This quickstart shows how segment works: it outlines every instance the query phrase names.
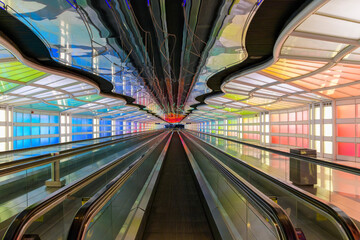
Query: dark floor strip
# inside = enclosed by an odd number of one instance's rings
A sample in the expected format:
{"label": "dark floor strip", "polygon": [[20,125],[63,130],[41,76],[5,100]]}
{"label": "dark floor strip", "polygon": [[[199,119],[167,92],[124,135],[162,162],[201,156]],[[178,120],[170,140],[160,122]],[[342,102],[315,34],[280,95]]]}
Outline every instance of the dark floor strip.
{"label": "dark floor strip", "polygon": [[179,137],[176,132],[172,138],[160,177],[158,185],[150,211],[146,227],[144,233],[144,239],[154,239],[158,240],[165,239],[183,239],[190,240],[213,239],[212,233],[201,202],[196,187],[187,158]]}

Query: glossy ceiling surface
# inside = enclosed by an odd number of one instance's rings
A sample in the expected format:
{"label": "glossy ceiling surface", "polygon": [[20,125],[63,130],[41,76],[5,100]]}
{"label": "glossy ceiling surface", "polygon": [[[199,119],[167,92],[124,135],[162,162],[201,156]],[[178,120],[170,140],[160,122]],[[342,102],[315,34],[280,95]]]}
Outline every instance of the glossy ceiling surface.
{"label": "glossy ceiling surface", "polygon": [[[209,108],[216,108],[216,111],[229,112],[242,115],[251,114],[258,112],[277,110],[300,107],[313,102],[327,102],[335,99],[356,97],[360,95],[359,89],[360,85],[360,53],[359,48],[360,32],[360,17],[357,13],[360,8],[360,2],[355,0],[331,0],[322,2],[319,7],[297,21],[293,30],[285,33],[282,39],[278,39],[278,43],[274,48],[274,59],[272,65],[258,69],[247,74],[243,74],[229,79],[223,83],[221,88],[226,95],[205,99],[206,107],[198,107],[198,111],[192,113],[201,112],[205,109],[215,112]],[[203,114],[200,119],[190,115],[188,121],[202,121],[205,116]],[[209,118],[215,117],[209,114]]]}
{"label": "glossy ceiling surface", "polygon": [[144,111],[140,111],[139,107],[126,106],[126,102],[124,99],[107,97],[102,95],[97,87],[77,80],[56,75],[44,73],[26,66],[17,60],[12,53],[0,45],[0,90],[1,94],[0,99],[0,104],[13,106],[23,108],[52,111],[77,115],[90,115],[95,117],[132,120],[151,122],[159,121],[158,118]]}
{"label": "glossy ceiling surface", "polygon": [[[26,25],[46,46],[55,62],[97,75],[113,85],[113,92],[134,98],[136,103],[168,122],[180,122],[187,115],[185,122],[195,122],[254,114],[261,112],[300,107],[310,103],[330,101],[336,99],[359,96],[360,78],[360,16],[355,9],[360,9],[360,2],[356,0],[339,0],[289,1],[303,6],[288,14],[291,19],[281,19],[283,26],[274,46],[271,59],[232,74],[222,81],[219,94],[209,95],[212,91],[208,82],[212,77],[248,60],[247,39],[252,22],[262,18],[257,13],[267,1],[253,0],[220,1],[212,0],[173,1],[157,0],[106,1],[42,0],[2,0],[0,7]],[[24,65],[5,49],[1,47],[0,54],[1,103],[32,108],[71,112],[75,114],[85,114],[118,117],[140,113],[138,108],[130,105],[126,99],[104,97],[101,85],[91,84],[35,70]],[[205,95],[201,105],[197,99]],[[281,1],[268,0],[269,1],[279,5]],[[276,17],[276,11],[272,12],[270,17]],[[140,111],[145,116],[148,112]]]}

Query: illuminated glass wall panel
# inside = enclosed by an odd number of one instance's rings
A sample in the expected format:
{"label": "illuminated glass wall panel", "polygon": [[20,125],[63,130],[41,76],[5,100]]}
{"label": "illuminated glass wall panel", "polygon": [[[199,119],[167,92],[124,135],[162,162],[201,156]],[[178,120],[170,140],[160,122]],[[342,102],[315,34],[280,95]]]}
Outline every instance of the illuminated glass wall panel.
{"label": "illuminated glass wall panel", "polygon": [[88,139],[93,138],[93,120],[92,118],[78,117],[72,117],[72,128],[71,126],[72,132],[72,141]]}
{"label": "illuminated glass wall panel", "polygon": [[46,113],[37,111],[21,110],[15,109],[13,112],[13,149],[19,149],[24,148],[35,147],[43,145],[55,144],[60,142],[59,119],[59,115],[55,113],[51,114]]}

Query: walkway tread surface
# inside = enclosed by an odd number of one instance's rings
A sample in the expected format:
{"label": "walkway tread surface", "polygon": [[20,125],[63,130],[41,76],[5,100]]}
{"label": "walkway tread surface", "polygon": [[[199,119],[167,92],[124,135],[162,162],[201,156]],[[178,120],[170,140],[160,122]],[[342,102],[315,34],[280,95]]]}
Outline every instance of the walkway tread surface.
{"label": "walkway tread surface", "polygon": [[174,239],[194,240],[213,239],[212,233],[203,207],[199,197],[186,154],[183,148],[178,134],[174,132],[168,151],[160,177],[145,229],[143,239],[149,240]]}

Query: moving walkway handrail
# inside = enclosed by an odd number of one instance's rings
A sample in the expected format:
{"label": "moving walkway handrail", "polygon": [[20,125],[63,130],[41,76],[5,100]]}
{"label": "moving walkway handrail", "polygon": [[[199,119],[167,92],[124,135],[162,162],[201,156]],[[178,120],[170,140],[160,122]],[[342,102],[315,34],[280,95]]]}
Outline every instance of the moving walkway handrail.
{"label": "moving walkway handrail", "polygon": [[[245,193],[244,197],[248,199],[249,202],[258,206],[258,208],[265,212],[273,221],[277,230],[280,239],[294,240],[298,240],[297,234],[294,226],[288,216],[283,209],[268,197],[253,186],[229,168],[215,157],[202,148],[201,146],[185,135],[196,147],[197,144],[197,149],[201,151],[222,174],[228,178],[234,185],[240,189]],[[184,147],[188,148],[185,142],[181,136],[180,136],[184,145]]]}
{"label": "moving walkway handrail", "polygon": [[148,130],[150,131],[146,131],[134,133],[129,133],[121,134],[110,136],[101,137],[86,139],[73,141],[58,143],[46,145],[36,146],[37,147],[24,148],[6,151],[2,151],[0,152],[0,156],[12,154],[20,152],[23,152],[35,150],[43,148],[46,148],[58,146],[70,144],[75,144],[88,141],[98,140],[102,139],[118,137],[126,135],[133,135],[137,136],[142,134],[145,133],[154,132],[159,130]]}
{"label": "moving walkway handrail", "polygon": [[256,148],[262,150],[278,154],[283,156],[296,158],[300,160],[304,160],[313,163],[327,167],[357,175],[360,175],[360,168],[358,168],[332,162],[326,161],[311,157],[296,154],[271,148],[238,140],[212,134],[187,129],[185,131],[198,133],[230,141],[244,145]]}
{"label": "moving walkway handrail", "polygon": [[[92,220],[96,215],[103,207],[119,190],[126,181],[136,170],[162,141],[163,141],[164,137],[160,140],[137,159],[116,177],[104,187],[100,190],[83,205],[78,211],[74,218],[69,231],[67,238],[69,240],[79,240],[84,239],[87,229],[89,225]],[[164,148],[164,149],[168,149],[172,135],[171,134]]]}
{"label": "moving walkway handrail", "polygon": [[194,135],[189,133],[194,137],[208,146],[224,154],[224,155],[258,174],[285,189],[302,200],[310,203],[317,208],[321,210],[331,216],[340,225],[342,229],[349,239],[357,240],[360,239],[360,232],[359,230],[349,216],[339,208],[331,203],[325,201],[302,190],[290,184],[280,180],[267,174],[260,170],[255,167],[251,166],[244,161],[240,159],[234,157],[227,153],[221,149],[210,144]]}
{"label": "moving walkway handrail", "polygon": [[42,158],[36,157],[23,159],[21,160],[16,160],[11,162],[7,162],[0,164],[0,176],[8,175],[28,169],[47,164],[54,162],[61,159],[77,155],[96,149],[104,147],[122,142],[132,139],[140,137],[149,136],[155,135],[155,133],[148,133],[146,134],[131,136],[126,138],[122,138],[94,144],[71,149],[63,150],[60,154],[52,156],[46,156]]}
{"label": "moving walkway handrail", "polygon": [[[120,157],[105,165],[100,168],[95,172],[68,185],[60,189],[37,203],[34,204],[25,209],[17,215],[15,219],[14,219],[4,235],[3,240],[21,240],[27,228],[31,225],[32,221],[36,219],[50,210],[65,199],[70,195],[76,192],[96,179],[115,167],[126,159],[146,146],[156,138],[156,137],[149,140],[142,144],[138,147],[130,152],[124,154]],[[169,134],[166,132],[164,132],[162,135]]]}

